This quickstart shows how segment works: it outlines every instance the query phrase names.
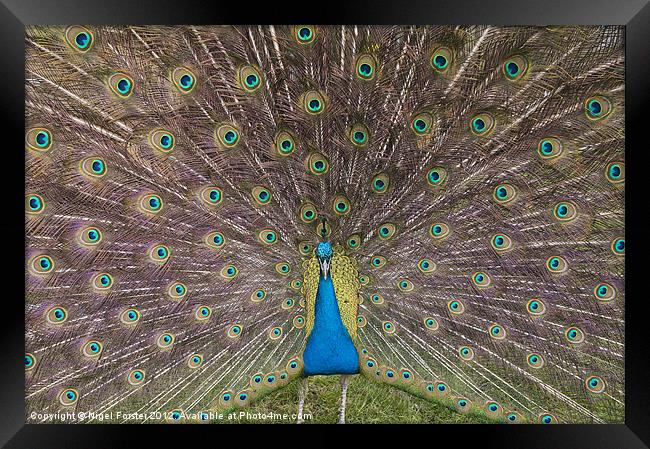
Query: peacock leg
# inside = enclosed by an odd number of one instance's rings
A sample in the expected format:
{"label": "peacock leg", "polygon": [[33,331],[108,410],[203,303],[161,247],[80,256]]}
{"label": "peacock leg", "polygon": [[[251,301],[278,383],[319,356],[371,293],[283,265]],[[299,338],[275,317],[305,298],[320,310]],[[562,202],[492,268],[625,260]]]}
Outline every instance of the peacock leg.
{"label": "peacock leg", "polygon": [[305,398],[307,394],[308,386],[308,378],[306,377],[299,381],[299,386],[298,393],[299,395],[297,424],[304,423],[303,415],[303,407]]}
{"label": "peacock leg", "polygon": [[341,389],[342,387],[341,396],[341,400],[339,410],[339,419],[338,424],[345,424],[345,417],[346,399],[347,391],[349,380],[349,375],[341,375]]}

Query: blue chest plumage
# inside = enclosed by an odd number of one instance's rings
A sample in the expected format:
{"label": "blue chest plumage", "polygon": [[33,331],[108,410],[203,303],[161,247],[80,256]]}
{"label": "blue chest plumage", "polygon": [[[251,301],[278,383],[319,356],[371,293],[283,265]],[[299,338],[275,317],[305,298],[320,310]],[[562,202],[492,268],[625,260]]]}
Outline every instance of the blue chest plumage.
{"label": "blue chest plumage", "polygon": [[337,301],[331,277],[324,279],[321,274],[315,304],[315,317],[314,326],[310,335],[303,355],[305,375],[355,374],[359,372],[359,363],[358,354],[350,336],[341,319]]}

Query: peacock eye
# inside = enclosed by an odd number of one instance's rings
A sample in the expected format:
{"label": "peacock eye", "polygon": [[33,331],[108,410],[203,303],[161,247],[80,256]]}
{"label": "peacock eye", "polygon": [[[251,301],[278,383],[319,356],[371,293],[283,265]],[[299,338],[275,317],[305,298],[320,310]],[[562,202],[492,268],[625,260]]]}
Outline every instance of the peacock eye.
{"label": "peacock eye", "polygon": [[543,367],[544,365],[544,361],[543,357],[539,354],[535,353],[531,353],[527,355],[527,364],[532,368],[539,369]]}
{"label": "peacock eye", "polygon": [[537,151],[541,158],[547,160],[552,160],[557,158],[563,155],[564,149],[562,142],[558,138],[552,137],[548,137],[541,140],[538,145]]}
{"label": "peacock eye", "polygon": [[362,54],[357,58],[355,66],[356,66],[356,76],[363,80],[372,80],[375,76],[377,65],[376,59],[372,55],[368,54]]}
{"label": "peacock eye", "polygon": [[274,141],[274,145],[276,153],[281,156],[285,157],[291,155],[295,151],[296,147],[295,140],[292,134],[287,131],[280,131],[276,136]]}
{"label": "peacock eye", "polygon": [[363,124],[355,124],[351,129],[349,133],[349,137],[351,141],[354,145],[359,147],[364,146],[368,143],[369,137],[369,132],[367,127]]}
{"label": "peacock eye", "polygon": [[300,371],[302,362],[301,361],[298,357],[294,357],[288,361],[287,364],[286,368],[289,373],[294,374],[295,374]]}
{"label": "peacock eye", "polygon": [[250,66],[244,66],[239,69],[238,76],[238,80],[241,87],[247,92],[251,93],[256,91],[260,88],[261,84],[262,77],[260,71],[256,67]]}
{"label": "peacock eye", "polygon": [[395,333],[396,329],[396,328],[393,322],[389,321],[383,321],[382,324],[382,328],[384,332],[388,334],[392,334]]}
{"label": "peacock eye", "polygon": [[352,234],[354,235],[350,235],[346,241],[346,244],[348,248],[353,250],[358,249],[361,243],[361,236],[358,234]]}
{"label": "peacock eye", "polygon": [[612,109],[611,102],[606,97],[602,96],[594,96],[586,99],[584,103],[584,107],[585,113],[588,119],[594,121],[600,120],[606,117],[610,114]]}
{"label": "peacock eye", "polygon": [[348,199],[343,195],[338,195],[333,199],[332,207],[335,213],[340,216],[347,215],[350,211],[350,203]]}
{"label": "peacock eye", "polygon": [[105,176],[107,172],[107,168],[105,163],[103,159],[98,157],[89,157],[82,160],[79,165],[80,170],[81,174],[91,179],[99,179]]}
{"label": "peacock eye", "polygon": [[471,348],[467,346],[461,346],[459,349],[459,354],[462,360],[467,361],[471,361],[474,357],[474,350]]}
{"label": "peacock eye", "polygon": [[92,280],[92,284],[95,289],[99,291],[107,291],[112,287],[113,283],[113,279],[111,275],[107,273],[100,273],[95,275]]}
{"label": "peacock eye", "polygon": [[56,324],[56,325],[64,323],[68,318],[68,313],[66,309],[62,307],[56,306],[58,307],[53,307],[47,311],[45,317],[47,322],[51,324]]}
{"label": "peacock eye", "polygon": [[225,238],[221,232],[214,231],[207,234],[203,239],[206,245],[211,248],[217,249],[221,249],[225,244]]}
{"label": "peacock eye", "polygon": [[267,205],[271,202],[272,198],[272,194],[271,190],[264,186],[258,185],[251,190],[251,194],[254,201],[259,205],[263,206]]}
{"label": "peacock eye", "polygon": [[78,241],[83,245],[89,247],[96,246],[101,242],[103,237],[102,232],[98,228],[94,227],[88,227],[81,230],[78,235]]}
{"label": "peacock eye", "polygon": [[381,256],[376,256],[371,258],[371,266],[374,268],[381,268],[385,265],[387,261],[385,257]]}
{"label": "peacock eye", "polygon": [[189,356],[187,363],[190,368],[197,368],[201,366],[203,362],[203,356],[199,354],[194,354]]}
{"label": "peacock eye", "polygon": [[129,372],[127,378],[128,383],[134,386],[136,386],[140,385],[144,382],[145,378],[145,372],[142,370],[137,369]]}
{"label": "peacock eye", "polygon": [[24,362],[25,370],[27,371],[31,370],[35,367],[36,363],[36,359],[34,355],[29,353],[26,353],[24,357]]}
{"label": "peacock eye", "polygon": [[212,309],[208,306],[199,306],[196,310],[195,314],[195,318],[200,321],[202,321],[206,320],[210,317],[212,313]]}
{"label": "peacock eye", "polygon": [[314,27],[305,25],[295,27],[295,36],[297,40],[300,44],[308,44],[312,42],[315,38],[315,32]]}
{"label": "peacock eye", "polygon": [[318,216],[315,205],[311,202],[307,202],[302,205],[300,209],[300,218],[303,222],[307,223],[311,223],[316,220]]}
{"label": "peacock eye", "polygon": [[171,75],[171,79],[176,88],[183,94],[189,93],[195,88],[196,84],[196,78],[193,72],[189,68],[185,67],[177,67],[172,70]]}
{"label": "peacock eye", "polygon": [[306,162],[309,172],[317,176],[321,176],[325,174],[329,171],[329,163],[326,157],[320,153],[316,152],[313,152],[309,154]]}
{"label": "peacock eye", "polygon": [[461,413],[466,413],[470,410],[471,406],[471,401],[465,398],[460,398],[456,400],[455,405],[456,409]]}
{"label": "peacock eye", "polygon": [[434,187],[438,187],[442,185],[446,181],[447,177],[447,171],[442,167],[434,167],[428,171],[426,177],[427,182],[429,186]]}
{"label": "peacock eye", "polygon": [[28,264],[29,269],[32,274],[40,275],[50,273],[54,268],[54,261],[51,257],[47,255],[41,254],[31,258]]}
{"label": "peacock eye", "polygon": [[514,55],[506,60],[503,64],[502,70],[507,80],[513,81],[517,81],[521,79],[526,73],[528,69],[528,61],[523,56],[519,55]]}
{"label": "peacock eye", "polygon": [[366,326],[367,322],[366,318],[362,315],[358,315],[357,318],[357,326],[358,328],[362,328]]}
{"label": "peacock eye", "polygon": [[402,279],[397,282],[397,287],[403,292],[409,292],[413,290],[414,289],[414,285],[410,280],[406,279]]}
{"label": "peacock eye", "polygon": [[305,256],[310,255],[313,249],[313,245],[311,243],[307,242],[300,242],[298,245],[298,249],[301,255]]}
{"label": "peacock eye", "polygon": [[234,125],[227,123],[218,126],[215,130],[215,136],[218,142],[223,149],[230,149],[235,147],[238,143],[240,139],[240,134],[238,129]]}
{"label": "peacock eye", "polygon": [[43,199],[40,195],[36,194],[28,194],[25,196],[26,204],[26,212],[29,214],[39,214],[43,211],[45,207],[45,203]]}
{"label": "peacock eye", "polygon": [[565,336],[567,340],[571,343],[576,344],[582,343],[585,338],[584,332],[580,329],[576,327],[572,326],[565,329]]}
{"label": "peacock eye", "polygon": [[465,309],[465,307],[463,303],[459,300],[452,300],[447,303],[448,310],[452,313],[452,314],[457,315],[464,313]]}
{"label": "peacock eye", "polygon": [[201,201],[208,207],[213,207],[218,205],[222,203],[223,198],[223,194],[222,190],[218,187],[214,186],[205,186],[199,191],[198,196]]}
{"label": "peacock eye", "polygon": [[429,233],[432,238],[436,240],[440,240],[446,237],[450,232],[449,226],[444,223],[434,223],[429,229]]}
{"label": "peacock eye", "polygon": [[65,40],[73,49],[81,53],[85,53],[91,49],[94,43],[94,35],[88,28],[80,26],[69,26],[65,32]]}
{"label": "peacock eye", "polygon": [[133,92],[134,86],[134,82],[132,77],[128,74],[124,72],[116,72],[109,76],[108,81],[108,85],[111,91],[115,94],[120,98],[128,98]]}
{"label": "peacock eye", "polygon": [[546,413],[542,413],[544,414],[539,415],[538,420],[540,424],[556,424],[557,422],[557,418],[553,415]]}
{"label": "peacock eye", "polygon": [[496,122],[494,118],[491,114],[485,113],[481,113],[471,118],[470,123],[470,129],[473,134],[483,136],[487,135],[494,129]]}
{"label": "peacock eye", "polygon": [[156,214],[160,213],[164,209],[164,205],[163,201],[161,197],[155,194],[145,194],[140,197],[138,203],[139,209],[143,212],[150,214]]}
{"label": "peacock eye", "polygon": [[491,284],[491,279],[490,277],[487,273],[480,271],[473,274],[471,279],[472,279],[473,284],[477,287],[482,288],[486,288],[490,286]]}
{"label": "peacock eye", "polygon": [[184,283],[176,282],[171,284],[168,288],[167,293],[171,300],[178,301],[182,300],[186,296],[187,292],[187,288]]}
{"label": "peacock eye", "polygon": [[434,262],[430,260],[425,258],[426,259],[421,259],[418,263],[418,268],[421,272],[426,273],[430,273],[436,270],[437,266]]}
{"label": "peacock eye", "polygon": [[506,337],[506,333],[505,329],[501,326],[497,324],[494,324],[489,327],[489,334],[493,339],[500,340],[505,338]]}
{"label": "peacock eye", "polygon": [[282,308],[285,310],[287,310],[291,309],[294,305],[294,300],[291,298],[286,298],[282,304]]}
{"label": "peacock eye", "polygon": [[168,153],[172,151],[175,145],[175,137],[170,131],[162,129],[158,129],[151,132],[149,136],[149,141],[150,145],[160,152],[164,153]]}
{"label": "peacock eye", "polygon": [[77,402],[79,398],[79,394],[77,390],[72,388],[67,388],[60,393],[58,398],[60,403],[65,406],[69,406],[73,405]]}
{"label": "peacock eye", "polygon": [[297,315],[293,318],[292,323],[293,321],[293,326],[298,329],[302,329],[305,325],[305,320],[303,316],[301,315]]}
{"label": "peacock eye", "polygon": [[500,414],[502,411],[502,407],[497,403],[493,401],[488,401],[486,404],[486,411],[489,415],[494,416]]}
{"label": "peacock eye", "polygon": [[238,270],[234,265],[230,264],[226,265],[221,269],[220,274],[224,279],[230,280],[234,279],[237,275],[238,274]]}
{"label": "peacock eye", "polygon": [[578,211],[577,207],[574,203],[567,201],[563,201],[556,204],[553,210],[554,217],[561,222],[569,222],[575,219],[578,215]]}
{"label": "peacock eye", "polygon": [[426,112],[421,112],[413,117],[411,123],[411,127],[414,132],[417,136],[422,136],[428,134],[431,130],[433,122],[433,117],[430,113]]}
{"label": "peacock eye", "polygon": [[302,100],[304,110],[310,115],[318,115],[322,113],[325,109],[325,100],[322,94],[315,90],[311,90],[306,92],[303,96],[303,102]]}
{"label": "peacock eye", "polygon": [[170,249],[165,245],[159,244],[152,247],[149,253],[149,257],[152,261],[160,263],[166,262],[169,258],[171,254]]}
{"label": "peacock eye", "polygon": [[596,285],[593,292],[597,300],[603,302],[608,302],[614,300],[616,297],[616,290],[611,284],[602,282]]}
{"label": "peacock eye", "polygon": [[27,131],[25,139],[26,146],[30,149],[39,152],[45,152],[49,150],[52,146],[53,141],[51,131],[46,128],[40,127],[36,127],[38,128],[33,128]]}
{"label": "peacock eye", "polygon": [[532,316],[539,316],[543,315],[546,311],[546,304],[539,299],[531,299],[526,306],[527,312]]}
{"label": "peacock eye", "polygon": [[289,264],[286,262],[279,262],[275,264],[275,271],[280,274],[285,276],[289,274],[291,272],[291,268]]}
{"label": "peacock eye", "polygon": [[606,176],[608,180],[612,183],[616,184],[621,183],[625,180],[625,164],[622,162],[612,162],[607,165],[606,170]]}
{"label": "peacock eye", "polygon": [[450,49],[446,47],[439,47],[434,50],[431,57],[430,62],[432,67],[435,71],[439,73],[443,73],[447,71],[452,61],[452,53]]}
{"label": "peacock eye", "polygon": [[559,256],[552,256],[547,259],[546,266],[549,272],[556,274],[565,273],[568,269],[568,263],[563,257]]}
{"label": "peacock eye", "polygon": [[585,380],[585,384],[589,392],[596,394],[599,394],[605,391],[605,387],[606,387],[605,383],[601,377],[597,376],[590,376]]}
{"label": "peacock eye", "polygon": [[272,245],[276,243],[277,243],[278,237],[276,232],[270,229],[264,229],[258,233],[258,237],[261,243],[265,244],[266,245]]}
{"label": "peacock eye", "polygon": [[383,240],[388,240],[392,238],[395,234],[397,229],[395,225],[391,223],[385,223],[381,225],[380,225],[377,232],[380,239]]}
{"label": "peacock eye", "polygon": [[120,320],[123,324],[127,324],[131,325],[136,323],[140,320],[141,316],[140,312],[135,309],[131,308],[123,311],[120,315]]}
{"label": "peacock eye", "polygon": [[273,327],[269,332],[268,337],[272,340],[276,340],[280,338],[282,336],[283,332],[281,327],[277,326],[278,327]]}
{"label": "peacock eye", "polygon": [[158,337],[157,342],[156,341],[158,347],[162,349],[166,349],[172,346],[174,342],[175,338],[172,334],[168,333],[163,333]]}
{"label": "peacock eye", "polygon": [[512,249],[513,244],[511,239],[505,234],[500,233],[494,235],[490,240],[490,244],[493,249],[497,254],[506,252]]}
{"label": "peacock eye", "polygon": [[390,184],[390,179],[387,173],[379,173],[372,178],[371,185],[372,189],[375,193],[382,194],[388,191]]}
{"label": "peacock eye", "polygon": [[493,195],[494,200],[499,204],[503,204],[503,205],[511,203],[517,196],[517,191],[513,185],[506,183],[501,183],[494,188]]}
{"label": "peacock eye", "polygon": [[613,253],[619,256],[621,256],[625,255],[625,238],[621,237],[617,238],[615,238],[611,243],[611,249]]}

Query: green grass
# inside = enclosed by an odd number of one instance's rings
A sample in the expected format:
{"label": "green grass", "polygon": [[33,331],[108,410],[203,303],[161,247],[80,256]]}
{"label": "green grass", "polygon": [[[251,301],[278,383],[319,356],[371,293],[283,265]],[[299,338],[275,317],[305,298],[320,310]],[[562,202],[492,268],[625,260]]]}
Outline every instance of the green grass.
{"label": "green grass", "polygon": [[[391,386],[373,382],[362,376],[358,375],[351,378],[347,396],[346,423],[488,423],[495,422],[480,413],[461,414],[445,405],[410,394]],[[244,409],[227,410],[225,418],[219,422],[246,423],[295,423],[298,399],[298,380],[294,380],[285,387],[257,399],[251,406]],[[305,419],[305,423],[337,423],[340,389],[340,376],[316,376],[309,378],[309,388],[302,413],[311,415],[311,419]],[[238,419],[227,420],[227,416],[231,411]],[[255,414],[274,415],[266,418],[252,416]],[[242,412],[247,415],[239,417]]]}

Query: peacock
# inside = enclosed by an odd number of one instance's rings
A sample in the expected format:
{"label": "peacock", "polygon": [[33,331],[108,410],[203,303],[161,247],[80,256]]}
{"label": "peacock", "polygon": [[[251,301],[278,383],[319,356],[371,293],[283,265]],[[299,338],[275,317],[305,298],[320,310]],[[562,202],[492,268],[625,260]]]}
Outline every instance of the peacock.
{"label": "peacock", "polygon": [[495,423],[622,423],[624,418],[625,167],[624,158],[624,36],[622,26],[92,26],[28,26],[26,30],[25,226],[26,244],[26,410],[28,422],[214,422],[213,413],[243,409],[295,381],[299,386],[296,422],[301,422],[310,377],[341,375],[339,422],[345,422],[347,384],[360,376],[465,413],[476,413]]}

